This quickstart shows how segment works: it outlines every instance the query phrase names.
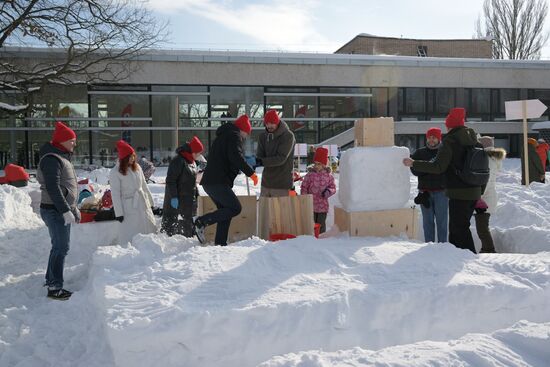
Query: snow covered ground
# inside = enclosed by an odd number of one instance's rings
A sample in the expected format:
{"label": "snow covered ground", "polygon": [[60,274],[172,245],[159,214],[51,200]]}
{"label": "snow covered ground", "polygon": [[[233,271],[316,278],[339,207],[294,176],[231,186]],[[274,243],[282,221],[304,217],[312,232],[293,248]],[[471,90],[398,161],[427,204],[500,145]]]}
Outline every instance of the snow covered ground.
{"label": "snow covered ground", "polygon": [[[50,245],[47,230],[30,205],[38,199],[36,183],[22,189],[0,185],[0,366],[267,366],[550,366],[550,186],[534,183],[529,190],[519,185],[519,160],[507,159],[497,184],[501,204],[490,221],[498,254],[475,255],[448,244],[426,244],[401,238],[349,238],[345,235],[321,240],[306,236],[276,244],[253,238],[224,247],[199,247],[196,240],[157,234],[135,236],[131,246],[109,245],[116,241],[117,222],[74,225],[65,274],[66,288],[76,292],[68,302],[47,300],[42,284]],[[164,192],[163,177],[165,170],[158,170],[150,187],[156,203],[161,206]],[[104,185],[109,170],[78,173]],[[235,191],[244,195],[247,191],[243,175],[239,176]],[[411,200],[416,193],[416,179],[411,176]]]}

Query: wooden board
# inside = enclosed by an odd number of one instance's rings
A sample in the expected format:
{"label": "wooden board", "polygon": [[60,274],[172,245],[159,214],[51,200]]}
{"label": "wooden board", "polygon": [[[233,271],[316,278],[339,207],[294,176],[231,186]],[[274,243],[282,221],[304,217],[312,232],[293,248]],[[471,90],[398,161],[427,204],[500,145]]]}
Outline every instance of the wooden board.
{"label": "wooden board", "polygon": [[378,118],[367,118],[356,120],[355,125],[355,146],[394,146],[394,122],[392,117],[382,117]]}
{"label": "wooden board", "polygon": [[[249,238],[257,235],[257,200],[256,196],[237,196],[242,206],[242,210],[240,214],[232,219],[229,231],[228,242],[234,242]],[[218,210],[209,196],[200,196],[198,199],[198,208],[197,212],[199,216],[216,210]],[[217,225],[211,225],[206,228],[205,233],[207,242],[214,242],[215,234]]]}
{"label": "wooden board", "polygon": [[417,208],[407,208],[391,210],[348,212],[340,207],[334,207],[334,220],[340,230],[348,232],[350,236],[355,236],[364,237],[368,236],[379,237],[398,236],[404,233],[410,239],[416,239],[417,223]]}
{"label": "wooden board", "polygon": [[301,195],[297,196],[276,197],[272,198],[260,197],[259,204],[259,218],[258,229],[260,238],[268,240],[270,235],[275,233],[280,234],[282,233],[296,235],[314,235],[313,200],[312,195]]}

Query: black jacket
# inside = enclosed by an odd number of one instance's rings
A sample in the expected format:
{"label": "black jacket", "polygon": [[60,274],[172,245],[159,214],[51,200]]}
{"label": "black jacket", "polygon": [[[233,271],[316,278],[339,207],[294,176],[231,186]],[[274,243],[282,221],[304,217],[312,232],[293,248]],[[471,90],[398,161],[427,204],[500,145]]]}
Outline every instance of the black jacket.
{"label": "black jacket", "polygon": [[246,162],[243,152],[243,142],[241,138],[239,128],[232,123],[227,123],[216,129],[216,137],[210,149],[208,156],[208,162],[201,181],[201,185],[224,184],[233,187],[233,182],[241,170],[248,178],[254,174],[253,168]]}
{"label": "black jacket", "polygon": [[[190,152],[190,148],[186,144],[176,150],[176,155],[171,161],[167,170],[165,193],[163,206],[162,229],[170,235],[178,233],[188,236],[192,235],[191,231],[192,227],[192,217],[196,214],[198,190],[196,184],[196,178],[198,171],[196,164],[192,163],[188,163],[181,153],[185,151]],[[171,199],[177,197],[179,201],[178,209],[174,209],[171,205]],[[178,215],[183,216],[183,221],[178,221]]]}
{"label": "black jacket", "polygon": [[[412,168],[411,167],[411,172],[418,177],[418,189],[422,191],[442,191],[445,187],[445,178],[443,174],[437,174],[420,172]],[[436,157],[438,150],[437,148],[433,149],[427,147],[423,147],[416,150],[411,156],[412,160],[430,161]]]}

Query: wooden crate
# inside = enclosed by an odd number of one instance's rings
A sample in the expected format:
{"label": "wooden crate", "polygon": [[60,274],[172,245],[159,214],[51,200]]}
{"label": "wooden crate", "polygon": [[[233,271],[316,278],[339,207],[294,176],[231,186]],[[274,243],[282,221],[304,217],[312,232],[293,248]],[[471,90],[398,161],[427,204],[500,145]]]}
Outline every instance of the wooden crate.
{"label": "wooden crate", "polygon": [[[240,214],[232,219],[229,231],[228,242],[235,242],[257,235],[257,199],[255,195],[253,196],[237,196],[242,206],[242,210]],[[198,199],[198,208],[197,212],[199,216],[214,211],[218,209],[209,196],[200,196]],[[217,225],[216,224],[206,227],[205,234],[207,242],[214,242],[216,229]]]}
{"label": "wooden crate", "polygon": [[374,147],[381,146],[394,146],[394,122],[392,117],[381,117],[379,118],[367,118],[356,120],[355,125],[355,146],[370,146]]}
{"label": "wooden crate", "polygon": [[298,196],[274,197],[272,198],[260,197],[259,204],[259,218],[258,229],[260,237],[268,241],[270,234],[281,233],[296,235],[314,235],[313,200],[312,195],[300,195]]}
{"label": "wooden crate", "polygon": [[364,237],[369,236],[378,237],[397,236],[405,233],[409,239],[416,239],[417,229],[417,208],[408,208],[388,210],[349,212],[342,208],[336,206],[334,209],[334,221],[338,226],[341,231],[346,231],[352,236]]}

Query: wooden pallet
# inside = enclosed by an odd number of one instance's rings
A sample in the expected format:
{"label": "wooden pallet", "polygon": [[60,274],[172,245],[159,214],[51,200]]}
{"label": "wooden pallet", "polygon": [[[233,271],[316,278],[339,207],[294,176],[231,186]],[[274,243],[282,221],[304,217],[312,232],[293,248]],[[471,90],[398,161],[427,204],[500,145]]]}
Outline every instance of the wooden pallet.
{"label": "wooden pallet", "polygon": [[348,232],[350,236],[366,237],[369,236],[377,237],[398,236],[404,233],[410,239],[415,239],[417,234],[417,218],[418,216],[416,207],[390,210],[349,212],[340,207],[334,207],[334,221],[340,230]]}
{"label": "wooden pallet", "polygon": [[[232,219],[228,239],[229,242],[234,242],[246,239],[257,235],[257,199],[255,195],[253,196],[237,196],[242,206],[242,210],[240,214]],[[199,216],[216,210],[217,208],[209,196],[200,196],[198,199],[198,208],[197,212]],[[211,225],[206,228],[205,232],[206,240],[209,242],[214,242],[215,234],[217,225]]]}
{"label": "wooden pallet", "polygon": [[258,229],[260,237],[268,241],[270,234],[280,234],[282,233],[296,235],[314,235],[313,200],[312,195],[301,195],[299,196],[291,196],[270,198],[260,197],[259,204],[259,218]]}

